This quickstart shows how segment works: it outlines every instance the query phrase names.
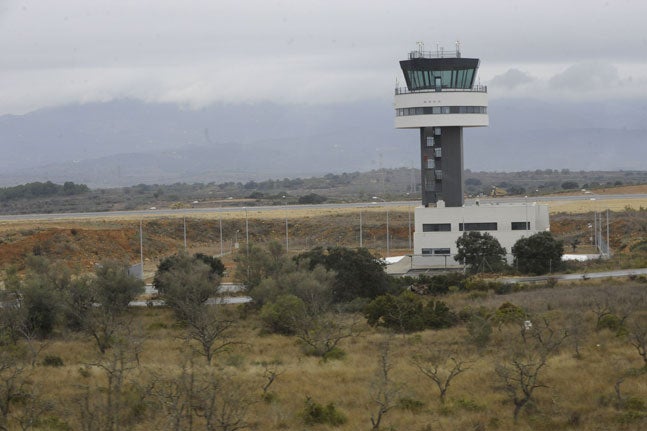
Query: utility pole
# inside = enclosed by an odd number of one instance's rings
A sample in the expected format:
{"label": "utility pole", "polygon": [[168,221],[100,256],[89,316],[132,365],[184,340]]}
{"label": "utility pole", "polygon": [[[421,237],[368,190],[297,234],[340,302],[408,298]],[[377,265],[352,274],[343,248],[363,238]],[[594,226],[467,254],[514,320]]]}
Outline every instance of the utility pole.
{"label": "utility pole", "polygon": [[184,247],[185,252],[187,249],[187,240],[186,221],[186,216],[184,216],[183,219],[183,229]]}

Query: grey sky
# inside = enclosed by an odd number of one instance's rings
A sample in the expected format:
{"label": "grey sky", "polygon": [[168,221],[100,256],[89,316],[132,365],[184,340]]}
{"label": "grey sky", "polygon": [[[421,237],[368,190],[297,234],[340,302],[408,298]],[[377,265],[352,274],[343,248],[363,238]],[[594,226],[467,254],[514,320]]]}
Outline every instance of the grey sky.
{"label": "grey sky", "polygon": [[644,23],[647,12],[646,0],[472,1],[290,0],[130,0],[0,0],[0,114],[19,114],[44,107],[128,97],[154,102],[176,102],[194,108],[217,102],[251,102],[267,100],[283,103],[323,103],[375,99],[390,101],[395,82],[400,76],[397,63],[422,40],[426,49],[434,49],[437,43],[453,51],[455,39],[461,40],[463,56],[481,58],[480,82],[490,85],[490,97],[526,96],[591,100],[602,98],[647,97],[647,34]]}

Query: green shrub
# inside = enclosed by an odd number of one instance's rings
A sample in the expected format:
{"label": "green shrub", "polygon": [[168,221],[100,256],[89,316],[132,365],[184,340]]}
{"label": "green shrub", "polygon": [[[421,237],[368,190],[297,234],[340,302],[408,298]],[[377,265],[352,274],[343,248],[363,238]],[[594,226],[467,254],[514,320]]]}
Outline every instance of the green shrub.
{"label": "green shrub", "polygon": [[400,295],[394,296],[389,294],[378,297],[366,306],[365,315],[370,326],[383,326],[403,333],[419,331],[425,328],[425,321],[423,313],[424,306],[421,298],[410,292],[405,292]]}
{"label": "green shrub", "polygon": [[401,409],[410,411],[413,413],[419,413],[424,409],[425,405],[422,401],[407,397],[403,397],[398,400],[398,407]]}
{"label": "green shrub", "polygon": [[335,426],[343,425],[348,419],[340,412],[336,408],[332,402],[324,406],[316,402],[310,397],[306,397],[305,404],[302,414],[305,425],[325,424]]}
{"label": "green shrub", "polygon": [[455,403],[457,407],[463,410],[468,411],[484,411],[485,407],[482,405],[471,399],[464,398],[460,398],[455,400]]}
{"label": "green shrub", "polygon": [[626,329],[623,320],[614,314],[606,314],[608,315],[601,316],[597,323],[597,330],[607,329],[616,334],[621,335],[626,334]]}
{"label": "green shrub", "polygon": [[427,303],[423,310],[425,325],[427,328],[436,329],[448,328],[454,326],[458,320],[458,316],[453,312],[449,308],[443,301],[434,301],[432,300]]}
{"label": "green shrub", "polygon": [[420,297],[410,292],[404,292],[398,296],[388,295],[381,296],[369,303],[365,310],[365,316],[369,325],[386,327],[404,333],[414,332],[429,328],[436,329],[447,328],[457,324],[458,316],[442,301],[430,300],[425,306],[425,301]]}
{"label": "green shrub", "polygon": [[496,323],[502,324],[509,323],[520,322],[524,320],[526,316],[525,311],[520,307],[513,304],[509,302],[504,302],[497,310],[494,314],[493,319]]}
{"label": "green shrub", "polygon": [[475,314],[469,320],[467,325],[468,337],[468,341],[480,350],[484,349],[490,342],[492,331],[492,326],[488,320],[482,316]]}
{"label": "green shrub", "polygon": [[58,356],[54,355],[47,355],[43,358],[42,365],[45,366],[58,367],[62,367],[64,364],[63,360]]}
{"label": "green shrub", "polygon": [[264,326],[264,329],[270,332],[286,335],[294,335],[295,331],[295,323],[305,318],[306,312],[306,308],[304,302],[299,298],[294,295],[282,295],[277,298],[275,302],[265,304],[261,310],[260,316]]}

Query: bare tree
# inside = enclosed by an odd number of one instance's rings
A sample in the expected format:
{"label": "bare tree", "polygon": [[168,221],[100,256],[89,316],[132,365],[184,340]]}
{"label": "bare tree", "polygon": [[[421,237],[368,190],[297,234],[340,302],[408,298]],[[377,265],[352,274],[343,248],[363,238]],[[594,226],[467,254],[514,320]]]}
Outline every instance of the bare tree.
{"label": "bare tree", "polygon": [[41,420],[46,413],[50,412],[55,408],[51,401],[45,399],[33,389],[30,393],[22,397],[21,402],[21,411],[17,414],[16,418],[21,430],[26,431],[34,429],[41,429]]}
{"label": "bare tree", "polygon": [[393,381],[390,375],[393,365],[391,354],[391,339],[387,337],[380,345],[379,349],[378,366],[371,390],[371,398],[374,410],[371,412],[370,419],[373,430],[379,430],[384,416],[393,408],[397,405],[397,400],[398,396],[401,391],[401,385]]}
{"label": "bare tree", "polygon": [[435,351],[425,354],[419,354],[415,356],[412,362],[422,374],[433,381],[438,388],[441,403],[445,404],[446,394],[448,389],[453,379],[468,369],[469,362],[449,352],[443,351]]}
{"label": "bare tree", "polygon": [[24,372],[25,368],[16,357],[5,351],[0,351],[0,430],[9,430],[9,426],[10,412],[11,414],[13,404],[18,400],[26,398],[30,394],[27,387],[27,380]]}
{"label": "bare tree", "polygon": [[94,339],[101,354],[105,354],[112,346],[118,333],[125,330],[127,333],[131,322],[125,315],[129,303],[139,294],[143,292],[143,282],[128,274],[127,267],[124,263],[113,261],[106,261],[96,268],[96,277],[91,281],[91,295],[87,298],[90,302],[83,316],[83,327]]}
{"label": "bare tree", "polygon": [[351,322],[344,322],[343,317],[328,313],[322,315],[308,316],[298,322],[294,322],[296,336],[299,340],[306,348],[307,353],[320,357],[326,360],[330,354],[336,349],[341,341],[347,338],[357,336],[358,332],[356,328],[357,324],[357,320],[354,316]]}
{"label": "bare tree", "polygon": [[262,387],[263,393],[263,397],[266,399],[266,397],[271,394],[268,392],[270,388],[276,380],[284,371],[277,363],[269,363],[271,364],[266,364],[264,369],[263,376],[266,381]]}
{"label": "bare tree", "polygon": [[549,321],[545,319],[537,324],[529,325],[525,324],[521,332],[522,342],[512,347],[503,361],[495,366],[495,372],[502,382],[501,389],[506,392],[514,405],[513,418],[516,424],[521,411],[531,400],[536,389],[546,387],[540,379],[543,370],[546,366],[550,355],[557,351],[560,345],[567,336],[565,332],[557,331],[551,327]]}
{"label": "bare tree", "polygon": [[195,397],[195,384],[196,374],[192,359],[190,358],[181,365],[179,373],[168,375],[164,373],[152,372],[152,376],[146,388],[146,392],[152,400],[160,413],[165,430],[176,431],[193,431],[194,417],[192,404]]}
{"label": "bare tree", "polygon": [[[131,332],[122,331],[115,339],[110,350],[103,353],[98,360],[87,364],[88,370],[95,369],[100,370],[105,378],[105,385],[93,388],[90,384],[81,386],[82,392],[79,396],[79,402],[80,425],[83,430],[118,431],[122,429],[126,410],[128,406],[124,403],[124,391],[129,374],[139,368],[139,355],[143,348],[142,339]],[[83,371],[89,375],[89,371]]]}
{"label": "bare tree", "polygon": [[236,381],[222,372],[217,377],[212,371],[199,377],[193,409],[196,415],[204,419],[206,431],[235,431],[245,429],[250,427],[247,417],[248,411],[256,401],[244,382]]}
{"label": "bare tree", "polygon": [[238,343],[233,336],[233,329],[235,322],[229,314],[229,311],[225,305],[203,305],[195,305],[191,314],[188,314],[185,322],[187,326],[187,341],[193,341],[197,343],[196,353],[204,356],[208,364],[211,364],[215,354],[225,350],[231,346]]}
{"label": "bare tree", "polygon": [[629,338],[631,345],[635,347],[638,353],[642,357],[644,364],[644,368],[647,369],[647,326],[644,319],[640,320],[636,319],[630,324]]}

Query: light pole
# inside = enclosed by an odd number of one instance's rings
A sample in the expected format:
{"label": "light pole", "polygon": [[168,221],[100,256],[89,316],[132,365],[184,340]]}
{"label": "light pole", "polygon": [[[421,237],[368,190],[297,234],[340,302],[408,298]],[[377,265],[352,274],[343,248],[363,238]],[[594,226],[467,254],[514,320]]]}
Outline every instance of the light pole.
{"label": "light pole", "polygon": [[246,282],[248,283],[250,278],[250,269],[249,248],[249,236],[248,215],[248,211],[246,207],[245,208],[245,218],[246,240],[246,252],[247,278]]}
{"label": "light pole", "polygon": [[362,212],[360,208],[359,217],[359,247],[362,248],[363,246],[363,236],[362,217]]}
{"label": "light pole", "polygon": [[409,207],[407,212],[408,216],[408,249],[411,250],[412,248],[412,238],[411,219],[411,208]]}
{"label": "light pole", "polygon": [[528,197],[529,196],[525,195],[525,230],[529,230],[528,213],[528,200],[527,202]]}
{"label": "light pole", "polygon": [[245,212],[245,219],[246,247],[246,256],[249,261],[249,232],[248,215],[248,211],[246,207],[244,208]]}
{"label": "light pole", "polygon": [[284,199],[285,211],[285,225],[286,245],[286,254],[288,253],[289,249],[289,234],[288,213],[288,209],[287,205],[286,196],[285,195],[281,197]]}
{"label": "light pole", "polygon": [[[386,207],[386,257],[389,257],[390,253],[390,242],[389,223],[389,209],[387,205]],[[377,196],[373,196],[373,199],[378,199],[385,203],[386,203],[386,200],[382,198]]]}
{"label": "light pole", "polygon": [[186,218],[184,215],[183,220],[183,229],[184,245],[184,249],[186,252],[187,248],[187,243],[186,226]]}
{"label": "light pole", "polygon": [[222,220],[222,208],[220,208],[218,212],[219,214],[219,226],[220,246],[220,255],[222,258],[223,254],[223,239]]}
{"label": "light pole", "polygon": [[143,247],[143,222],[140,218],[139,234],[140,244],[140,255],[141,275],[141,279],[144,280],[144,268]]}

